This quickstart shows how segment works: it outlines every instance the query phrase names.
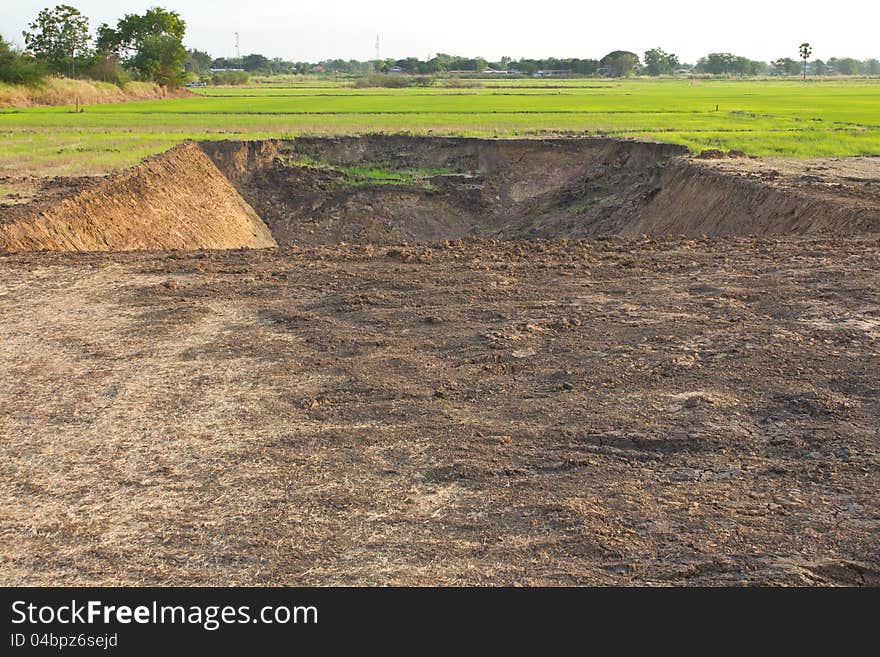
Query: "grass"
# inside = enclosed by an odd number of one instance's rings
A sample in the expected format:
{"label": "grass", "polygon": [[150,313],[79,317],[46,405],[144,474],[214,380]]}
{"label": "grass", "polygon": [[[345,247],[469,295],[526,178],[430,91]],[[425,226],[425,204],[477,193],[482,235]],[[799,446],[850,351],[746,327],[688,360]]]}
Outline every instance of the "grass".
{"label": "grass", "polygon": [[288,160],[288,164],[294,166],[305,166],[332,170],[341,174],[339,184],[347,186],[378,185],[389,185],[416,186],[425,189],[436,189],[432,181],[436,177],[454,175],[461,175],[461,172],[446,168],[400,168],[390,169],[365,165],[343,166],[332,165],[310,156],[298,156]]}
{"label": "grass", "polygon": [[68,106],[78,101],[83,104],[109,103],[135,100],[158,99],[166,97],[167,93],[161,86],[152,83],[138,82],[129,82],[121,87],[110,83],[86,80],[74,80],[51,77],[36,86],[13,85],[0,83],[0,108],[43,106]]}
{"label": "grass", "polygon": [[0,110],[0,171],[29,170],[49,174],[97,173],[129,166],[148,154],[159,152],[185,139],[288,137],[303,134],[397,133],[510,137],[546,135],[606,135],[680,143],[695,151],[710,148],[742,150],[753,155],[806,157],[880,154],[880,80],[835,80],[819,81],[763,80],[736,81],[724,80],[496,80],[479,89],[414,88],[410,89],[353,89],[340,86],[351,82],[311,79],[300,81],[257,82],[244,88],[207,88],[185,98],[89,105],[82,114],[71,114],[67,106]]}
{"label": "grass", "polygon": [[339,167],[343,174],[343,182],[348,185],[355,186],[369,184],[416,186],[426,189],[436,188],[431,181],[436,177],[454,175],[458,172],[447,169],[438,168],[432,169],[396,169],[392,170],[375,167],[361,166],[352,166],[350,167]]}

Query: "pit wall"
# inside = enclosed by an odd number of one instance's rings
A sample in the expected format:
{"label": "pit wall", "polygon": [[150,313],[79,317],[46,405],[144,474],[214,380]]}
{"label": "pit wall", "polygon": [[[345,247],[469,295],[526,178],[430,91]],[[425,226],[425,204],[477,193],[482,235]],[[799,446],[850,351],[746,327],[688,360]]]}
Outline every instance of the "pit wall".
{"label": "pit wall", "polygon": [[[537,237],[575,237],[614,233],[631,221],[657,191],[662,165],[687,151],[678,145],[598,138],[493,140],[487,139],[372,135],[359,137],[309,137],[251,142],[202,142],[201,147],[266,222],[279,244],[366,242],[380,244],[460,238],[475,235],[506,239]],[[334,167],[368,166],[388,170],[446,170],[453,174],[436,177],[425,189],[402,185],[335,185],[332,172],[298,164],[313,162]]]}
{"label": "pit wall", "polygon": [[39,251],[99,251],[260,248],[276,246],[275,240],[263,222],[195,143],[186,143],[147,160],[133,168],[113,176],[50,207],[41,209],[33,214],[0,225],[0,252]]}
{"label": "pit wall", "polygon": [[[855,236],[880,232],[880,206],[869,192],[848,196],[826,183],[821,194],[804,186],[783,187],[740,175],[734,160],[725,171],[686,156],[683,146],[601,138],[499,140],[374,135],[359,137],[299,138],[291,140],[186,143],[57,201],[48,198],[0,217],[0,252],[48,250],[84,251],[263,248],[289,244],[331,244],[343,241],[381,244],[455,239],[472,235],[503,239],[649,235],[714,236],[830,235]],[[439,178],[426,186],[341,185],[326,168],[297,165],[310,159],[336,166],[375,165],[391,169],[442,168],[462,173]]]}
{"label": "pit wall", "polygon": [[[425,229],[408,233],[397,229],[389,238],[412,240],[434,238],[439,229],[431,225],[431,203],[453,220],[459,232],[466,232],[466,225],[476,226],[476,234],[502,238],[666,235],[695,236],[807,235],[858,235],[880,232],[880,207],[853,202],[843,195],[817,195],[738,176],[689,157],[685,148],[676,145],[601,138],[492,140],[486,139],[371,135],[350,137],[309,137],[251,142],[211,142],[201,144],[214,163],[256,205],[264,193],[252,182],[281,158],[308,157],[335,165],[370,164],[393,167],[443,167],[479,173],[479,193],[451,195],[439,202],[436,194],[423,194],[404,208]],[[263,216],[282,244],[293,234],[284,220],[299,221],[298,210],[285,213],[283,198],[277,198]],[[365,206],[381,214],[383,201],[375,194],[361,205],[351,202],[354,191],[345,200],[361,214]],[[313,198],[311,210],[320,213],[319,202]],[[383,191],[390,198],[394,192],[390,189]]]}
{"label": "pit wall", "polygon": [[653,235],[715,236],[772,235],[830,235],[851,236],[880,232],[880,207],[852,203],[843,198],[822,198],[792,189],[779,189],[773,186],[726,173],[687,159],[670,162],[663,172],[659,191],[640,213],[637,219],[622,227],[619,233],[624,236]]}

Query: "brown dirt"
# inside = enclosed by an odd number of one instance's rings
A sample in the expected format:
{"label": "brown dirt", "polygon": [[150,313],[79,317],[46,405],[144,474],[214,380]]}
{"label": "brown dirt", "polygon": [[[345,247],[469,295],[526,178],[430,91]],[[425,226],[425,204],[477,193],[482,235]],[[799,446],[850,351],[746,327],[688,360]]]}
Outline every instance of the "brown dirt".
{"label": "brown dirt", "polygon": [[[742,158],[708,161],[683,157],[684,149],[674,145],[611,139],[496,140],[375,135],[371,136],[185,144],[105,181],[56,179],[36,185],[34,179],[4,180],[5,200],[0,200],[0,251],[230,248],[348,243],[393,244],[480,236],[502,239],[580,237],[608,235],[860,235],[880,232],[880,158],[853,158],[800,163]],[[430,177],[418,183],[350,183],[344,168],[356,165],[393,172],[419,170]]]}
{"label": "brown dirt", "polygon": [[0,251],[12,252],[44,250],[73,251],[116,251],[146,249],[218,249],[275,247],[275,241],[261,220],[195,144],[184,144],[118,175],[111,176],[98,183],[87,181],[80,188],[70,185],[48,185],[54,194],[31,203],[5,206],[0,224]]}
{"label": "brown dirt", "polygon": [[0,257],[0,577],[5,584],[880,584],[880,424],[880,241],[876,239],[625,240],[493,242],[188,253],[26,254]]}
{"label": "brown dirt", "polygon": [[[656,189],[663,163],[687,150],[674,145],[603,139],[500,140],[395,136],[367,136],[255,142],[207,142],[201,146],[266,222],[280,244],[332,244],[340,241],[379,244],[459,238],[476,235],[510,238],[612,233],[634,219]],[[431,189],[404,185],[365,184],[352,187],[340,184],[339,171],[296,165],[306,157],[336,167],[367,165],[389,170],[442,169],[456,173],[431,178]]]}
{"label": "brown dirt", "polygon": [[855,235],[880,232],[880,158],[856,157],[806,160],[741,158],[707,162],[684,160],[674,162],[664,170],[659,192],[636,220],[622,229],[621,234],[635,236],[644,233],[655,235],[681,234],[686,235],[741,235],[820,234]]}
{"label": "brown dirt", "polygon": [[[185,145],[107,180],[7,181],[21,194],[0,206],[0,249],[189,249],[120,253],[17,253],[0,259],[0,581],[23,585],[123,584],[741,584],[880,585],[880,378],[880,247],[876,158],[803,163],[681,159],[675,147],[605,140],[506,141],[366,137]],[[413,185],[342,185],[338,169],[290,164],[306,156],[333,164],[454,169],[425,188]],[[713,238],[596,237],[596,234],[709,233]],[[198,250],[275,244],[251,202],[284,248],[216,251]],[[505,239],[454,239],[471,234]]]}
{"label": "brown dirt", "polygon": [[[396,136],[369,136],[240,142],[207,142],[201,146],[266,222],[280,244],[332,244],[340,241],[379,244],[461,238],[472,235],[509,239],[575,237],[617,234],[682,235],[686,236],[827,234],[854,235],[880,232],[879,158],[856,158],[817,161],[801,165],[740,159],[710,163],[683,156],[685,149],[673,145],[606,139],[495,140]],[[401,185],[342,185],[337,171],[296,164],[306,158],[335,166],[369,165],[388,169],[443,168],[459,173],[432,179],[432,189]],[[813,172],[807,177],[797,166]]]}
{"label": "brown dirt", "polygon": [[44,177],[29,175],[2,175],[0,179],[0,224],[7,223],[36,214],[52,207],[64,200],[102,181],[103,177],[94,176],[66,177]]}

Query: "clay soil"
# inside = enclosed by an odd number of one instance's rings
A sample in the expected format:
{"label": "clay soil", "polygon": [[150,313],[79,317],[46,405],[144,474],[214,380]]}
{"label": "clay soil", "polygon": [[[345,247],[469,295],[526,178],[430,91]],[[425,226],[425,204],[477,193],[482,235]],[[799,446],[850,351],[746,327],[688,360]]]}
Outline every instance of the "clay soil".
{"label": "clay soil", "polygon": [[264,251],[16,254],[0,257],[0,580],[9,585],[140,584],[426,584],[703,584],[880,584],[880,434],[880,239],[867,237],[752,238],[493,242],[480,240],[403,246],[313,246]]}

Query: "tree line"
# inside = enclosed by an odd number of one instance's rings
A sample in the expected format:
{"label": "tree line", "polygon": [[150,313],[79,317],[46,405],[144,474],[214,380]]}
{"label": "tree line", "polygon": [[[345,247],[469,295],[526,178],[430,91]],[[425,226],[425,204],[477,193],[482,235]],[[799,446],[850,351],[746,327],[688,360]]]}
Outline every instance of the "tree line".
{"label": "tree line", "polygon": [[441,53],[424,60],[415,57],[364,61],[335,59],[317,62],[291,61],[253,53],[240,58],[216,58],[204,51],[183,47],[186,23],[177,12],[155,7],[142,14],[125,14],[113,27],[102,23],[91,36],[88,18],[73,6],[60,5],[41,11],[23,34],[25,47],[22,52],[0,37],[0,81],[29,84],[39,81],[48,74],[89,78],[121,84],[132,79],[153,81],[165,86],[177,86],[189,78],[211,78],[215,83],[232,84],[246,82],[249,74],[289,74],[330,73],[351,76],[366,76],[378,73],[405,73],[418,76],[500,73],[528,76],[549,75],[626,77],[636,75],[660,76],[686,72],[710,75],[745,76],[774,75],[880,75],[880,62],[876,59],[835,58],[807,60],[813,50],[804,51],[802,43],[798,59],[785,57],[769,62],[756,61],[730,53],[709,53],[692,65],[681,62],[676,54],[655,47],[641,54],[619,50],[608,53],[600,59],[578,58],[515,59],[504,57],[497,61]]}
{"label": "tree line", "polygon": [[[782,58],[770,62],[758,61],[729,53],[712,53],[700,58],[695,65],[680,62],[678,56],[657,47],[643,52],[643,58],[629,51],[615,51],[599,59],[561,58],[531,59],[525,58],[517,60],[505,57],[497,61],[440,54],[425,60],[412,57],[402,59],[360,60],[331,59],[314,62],[290,61],[252,53],[240,58],[213,58],[208,54],[193,50],[193,55],[200,55],[200,62],[188,62],[188,70],[201,74],[212,69],[240,69],[251,74],[273,75],[280,74],[332,73],[355,77],[394,71],[417,75],[482,74],[488,71],[504,71],[509,73],[530,76],[545,72],[585,77],[595,76],[624,77],[633,75],[658,76],[686,73],[733,76],[800,75],[804,70],[804,62],[789,58]],[[880,61],[874,59],[832,58],[825,60],[817,59],[806,62],[806,74],[818,76],[845,75],[880,75]]]}
{"label": "tree line", "polygon": [[156,82],[164,86],[177,86],[185,80],[185,66],[189,53],[183,45],[186,23],[177,12],[155,7],[142,14],[125,14],[113,27],[102,23],[91,36],[89,19],[73,6],[60,5],[41,11],[22,34],[25,46],[23,51],[15,48],[0,36],[0,81],[27,84],[35,83],[50,74],[94,79],[121,84],[133,79]]}

